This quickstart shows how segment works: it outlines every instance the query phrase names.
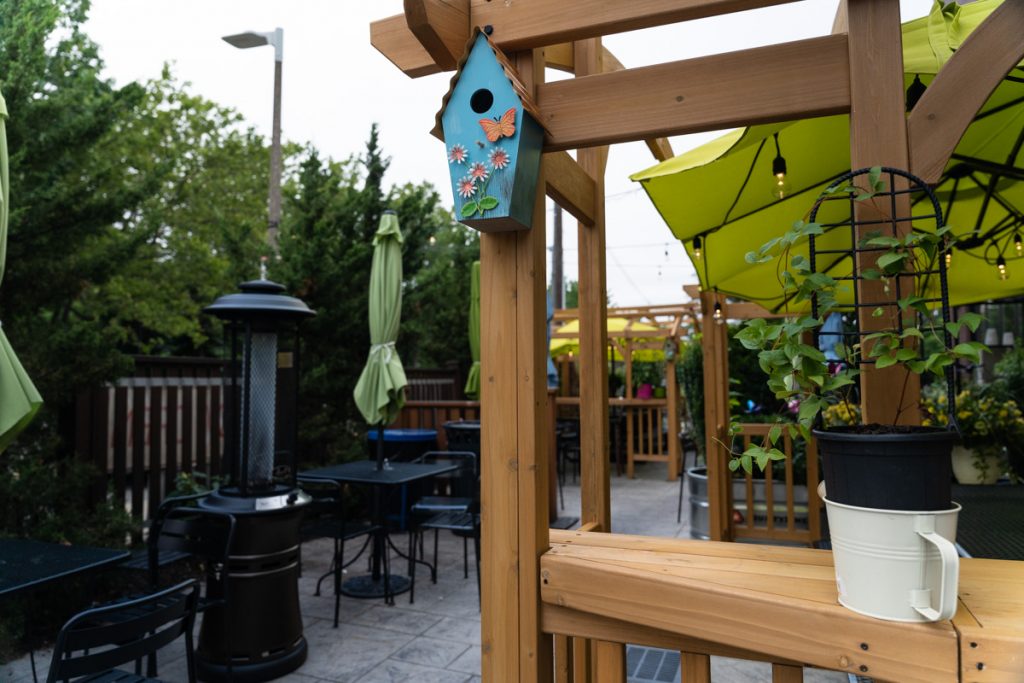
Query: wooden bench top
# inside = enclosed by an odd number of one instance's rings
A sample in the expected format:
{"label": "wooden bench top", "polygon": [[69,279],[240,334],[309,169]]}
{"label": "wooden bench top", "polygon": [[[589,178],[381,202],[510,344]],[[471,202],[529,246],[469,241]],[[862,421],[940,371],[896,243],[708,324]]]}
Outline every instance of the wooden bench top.
{"label": "wooden bench top", "polygon": [[565,614],[586,614],[613,623],[636,625],[639,633],[672,634],[762,655],[766,659],[795,662],[903,683],[974,682],[1024,682],[1024,563],[977,559],[961,560],[960,607],[953,621],[925,624],[896,623],[858,615],[838,604],[830,551],[812,549],[551,530],[551,549],[541,557],[541,598],[552,614],[546,623],[566,623]]}

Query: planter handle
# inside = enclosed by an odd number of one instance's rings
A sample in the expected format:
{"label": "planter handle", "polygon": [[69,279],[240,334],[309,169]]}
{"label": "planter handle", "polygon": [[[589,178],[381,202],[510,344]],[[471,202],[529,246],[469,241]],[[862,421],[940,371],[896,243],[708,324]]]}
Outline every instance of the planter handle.
{"label": "planter handle", "polygon": [[951,619],[956,612],[959,571],[959,557],[954,544],[935,531],[935,518],[930,515],[920,515],[915,522],[915,531],[924,540],[934,545],[939,552],[942,565],[939,592],[939,604],[937,610],[931,606],[931,589],[911,590],[911,606],[929,621],[938,621]]}

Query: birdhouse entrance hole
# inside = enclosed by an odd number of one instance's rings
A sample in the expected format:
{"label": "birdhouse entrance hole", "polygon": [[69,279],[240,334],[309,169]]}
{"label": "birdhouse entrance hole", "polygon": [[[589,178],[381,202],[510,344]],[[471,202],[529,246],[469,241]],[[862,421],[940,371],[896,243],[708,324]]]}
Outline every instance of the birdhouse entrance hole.
{"label": "birdhouse entrance hole", "polygon": [[492,107],[494,99],[492,92],[488,89],[482,88],[475,91],[471,96],[470,101],[470,105],[473,111],[479,114],[487,112]]}

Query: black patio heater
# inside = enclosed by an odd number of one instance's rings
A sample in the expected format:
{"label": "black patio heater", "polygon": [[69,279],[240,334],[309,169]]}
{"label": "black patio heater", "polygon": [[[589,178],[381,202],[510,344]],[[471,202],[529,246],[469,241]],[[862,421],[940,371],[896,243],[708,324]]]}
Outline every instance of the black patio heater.
{"label": "black patio heater", "polygon": [[298,594],[300,526],[309,497],[296,487],[296,459],[300,321],[316,315],[303,301],[285,294],[283,286],[265,279],[242,283],[240,292],[222,296],[204,310],[226,321],[225,336],[232,355],[224,373],[224,471],[230,475],[225,485],[203,500],[202,507],[235,516],[235,534],[225,578],[226,606],[208,609],[204,614],[196,657],[198,677],[204,681],[234,681],[257,683],[280,677],[298,668],[306,660],[307,646],[303,633]]}

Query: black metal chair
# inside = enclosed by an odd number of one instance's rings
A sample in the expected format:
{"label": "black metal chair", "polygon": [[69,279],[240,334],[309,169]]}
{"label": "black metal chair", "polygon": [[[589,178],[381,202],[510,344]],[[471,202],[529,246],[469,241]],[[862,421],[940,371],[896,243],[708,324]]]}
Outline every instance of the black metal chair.
{"label": "black metal chair", "polygon": [[[366,550],[379,527],[365,522],[350,522],[346,519],[342,484],[334,480],[300,476],[297,480],[299,485],[312,499],[300,532],[302,543],[318,538],[329,538],[333,540],[333,552],[331,565],[328,571],[318,578],[314,595],[320,596],[322,581],[329,576],[333,576],[335,601],[334,612],[334,628],[339,627],[341,571],[356,561]],[[348,541],[365,536],[365,541],[353,558],[346,562],[344,558],[344,543]],[[385,601],[389,603],[394,599],[386,590]],[[386,578],[388,572],[386,552],[384,572]]]}
{"label": "black metal chair", "polygon": [[146,546],[140,551],[135,551],[129,560],[119,565],[121,569],[146,571],[151,585],[156,583],[150,569],[152,566],[162,567],[187,558],[187,554],[179,551],[159,550],[153,543],[148,542],[153,540],[161,522],[171,511],[179,507],[190,506],[209,495],[209,492],[198,493],[166,498],[161,502],[152,518],[147,524],[148,533]]}
{"label": "black metal chair", "polygon": [[[477,454],[471,451],[430,451],[417,458],[415,462],[456,464],[460,467],[453,472],[437,476],[424,482],[418,492],[419,497],[410,509],[410,558],[415,558],[416,539],[419,539],[419,557],[423,556],[422,524],[442,513],[466,513],[479,497],[479,467]],[[438,549],[438,528],[434,526],[434,563],[430,565],[432,582],[436,584],[436,568]],[[468,564],[468,550],[464,539],[464,564]],[[412,563],[416,560],[410,559],[410,575],[414,575]]]}
{"label": "black metal chair", "polygon": [[[143,683],[157,681],[151,677],[142,677],[142,659],[151,659],[157,651],[180,637],[184,637],[189,683],[196,683],[192,633],[198,602],[199,588],[196,580],[189,580],[153,594],[132,600],[87,610],[69,619],[58,635],[46,683],[76,679],[76,683],[92,682]],[[115,668],[133,661],[134,673]]]}
{"label": "black metal chair", "polygon": [[[221,512],[179,506],[169,511],[164,517],[154,521],[149,540],[150,574],[151,585],[155,589],[159,587],[161,565],[158,558],[163,554],[174,554],[193,557],[202,564],[205,581],[205,586],[196,609],[201,613],[216,607],[227,608],[230,602],[229,582],[226,575],[235,531],[236,520],[233,515]],[[227,620],[222,620],[224,625],[224,641],[229,652],[233,652],[231,629]],[[151,657],[150,676],[156,676],[156,657]],[[227,679],[231,681],[231,662],[229,657],[227,664]]]}
{"label": "black metal chair", "polygon": [[463,538],[464,544],[464,578],[468,578],[468,559],[466,545],[469,538],[473,540],[478,591],[478,600],[480,596],[480,524],[479,501],[475,499],[469,509],[465,511],[449,511],[439,513],[420,524],[420,528],[424,530],[435,529],[435,547],[434,564],[436,568],[437,558],[437,531],[442,530],[448,530]]}

